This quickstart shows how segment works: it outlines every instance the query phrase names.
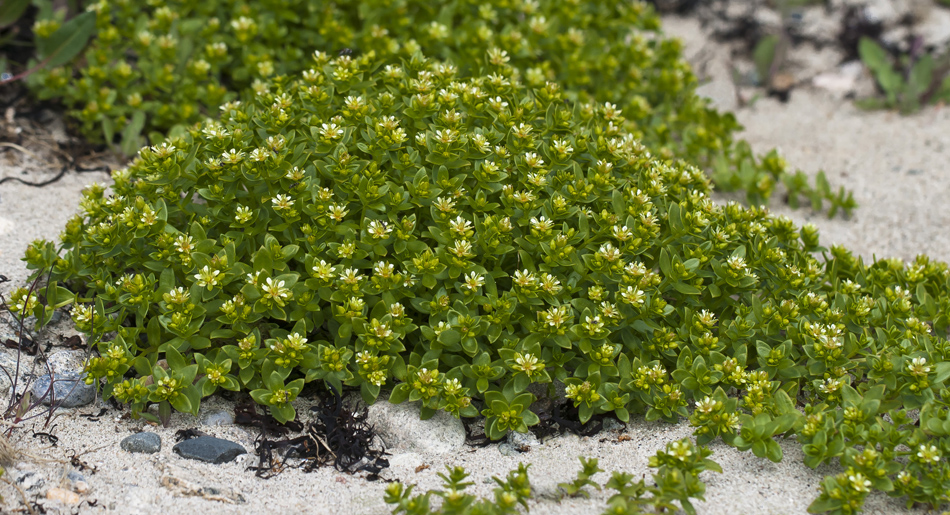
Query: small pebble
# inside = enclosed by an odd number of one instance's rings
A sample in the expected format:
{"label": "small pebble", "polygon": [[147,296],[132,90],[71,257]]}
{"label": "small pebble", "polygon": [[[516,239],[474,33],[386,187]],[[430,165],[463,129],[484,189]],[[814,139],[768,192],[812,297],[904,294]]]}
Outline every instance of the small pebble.
{"label": "small pebble", "polygon": [[161,437],[155,433],[149,432],[141,432],[129,436],[123,439],[120,443],[120,447],[124,450],[134,453],[142,453],[151,454],[160,451],[161,447]]}
{"label": "small pebble", "polygon": [[[96,389],[94,385],[87,385],[81,375],[75,372],[54,373],[53,390],[57,407],[69,408],[82,406],[92,403],[96,395]],[[52,396],[49,392],[50,388],[50,376],[46,374],[37,378],[31,391],[34,398],[44,397],[43,404],[49,405]]]}
{"label": "small pebble", "polygon": [[209,436],[202,436],[180,442],[173,447],[173,451],[184,458],[197,460],[215,464],[219,464],[232,461],[239,455],[248,453],[245,448],[237,443],[222,439]]}
{"label": "small pebble", "polygon": [[80,494],[84,494],[89,492],[90,486],[83,475],[75,471],[69,471],[66,476],[70,483],[71,490]]}
{"label": "small pebble", "polygon": [[80,496],[76,493],[65,489],[55,487],[48,489],[46,496],[47,499],[60,502],[64,504],[78,504],[81,500]]}

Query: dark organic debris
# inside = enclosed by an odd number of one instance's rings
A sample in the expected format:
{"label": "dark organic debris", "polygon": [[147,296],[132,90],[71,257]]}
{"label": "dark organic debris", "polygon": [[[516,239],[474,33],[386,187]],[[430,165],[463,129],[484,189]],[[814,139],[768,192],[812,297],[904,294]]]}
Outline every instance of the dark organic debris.
{"label": "dark organic debris", "polygon": [[70,458],[70,462],[72,466],[76,468],[79,472],[83,472],[88,470],[90,475],[94,474],[98,471],[97,467],[90,465],[86,462],[80,459],[78,454],[74,453]]}
{"label": "dark organic debris", "polygon": [[651,4],[656,8],[658,12],[666,14],[673,13],[681,15],[690,13],[692,11],[699,5],[701,0],[647,0],[647,3]]}
{"label": "dark organic debris", "polygon": [[570,403],[560,405],[555,403],[551,412],[538,413],[540,423],[530,429],[540,441],[569,432],[573,433],[579,436],[592,436],[600,432],[603,427],[603,419],[607,416],[603,414],[594,415],[587,423],[581,423],[579,417],[579,410]]}
{"label": "dark organic debris", "polygon": [[54,425],[49,432],[40,432],[34,431],[32,436],[35,438],[45,439],[54,447],[56,447],[58,442],[59,438],[58,436],[52,434],[52,431],[56,429],[56,425]]}
{"label": "dark organic debris", "polygon": [[291,432],[298,432],[303,431],[304,426],[295,419],[282,424],[277,421],[274,417],[267,413],[261,414],[257,414],[256,404],[250,401],[239,404],[235,407],[234,424],[248,425],[260,428],[264,433],[284,436]]}
{"label": "dark organic debris", "polygon": [[[279,440],[267,439],[268,432],[273,430],[269,415],[261,415],[246,413],[235,413],[235,423],[250,419],[262,430],[256,441],[256,451],[259,457],[259,466],[249,468],[259,477],[266,479],[277,475],[288,466],[287,459],[298,459],[303,460],[297,467],[309,472],[331,463],[337,470],[351,474],[361,471],[369,472],[365,479],[377,480],[381,471],[389,466],[384,447],[373,447],[377,440],[373,427],[366,423],[367,413],[366,409],[355,411],[345,407],[338,392],[333,388],[335,404],[332,408],[326,403],[310,409],[316,416],[316,420],[307,425],[303,435]],[[296,427],[303,428],[299,422],[292,421]]]}
{"label": "dark organic debris", "polygon": [[204,436],[211,436],[204,432],[194,428],[190,428],[188,429],[180,430],[176,432],[175,436],[176,442],[179,442],[196,438]]}
{"label": "dark organic debris", "polygon": [[108,412],[108,408],[101,408],[97,414],[88,413],[80,414],[79,417],[84,418],[91,422],[98,422],[103,415]]}
{"label": "dark organic debris", "polygon": [[463,418],[462,420],[466,435],[465,444],[472,447],[485,447],[491,444],[492,442],[484,433],[483,427],[478,424],[476,419],[472,418]]}
{"label": "dark organic debris", "polygon": [[30,356],[36,356],[38,349],[38,344],[26,334],[21,333],[18,335],[19,343],[11,339],[7,339],[2,342],[3,346],[10,349],[17,349],[25,353]]}
{"label": "dark organic debris", "polygon": [[61,345],[66,347],[71,350],[85,349],[85,345],[84,345],[80,336],[78,335],[72,335],[72,336],[64,338],[61,337]]}
{"label": "dark organic debris", "polygon": [[[54,177],[43,181],[33,182],[24,180],[17,177],[11,176],[0,178],[0,184],[11,181],[15,181],[28,186],[35,187],[43,187],[57,182],[63,178],[71,166],[65,164]],[[76,173],[82,173],[97,172],[110,173],[111,169],[107,166],[88,167],[84,167],[74,164],[73,168]]]}

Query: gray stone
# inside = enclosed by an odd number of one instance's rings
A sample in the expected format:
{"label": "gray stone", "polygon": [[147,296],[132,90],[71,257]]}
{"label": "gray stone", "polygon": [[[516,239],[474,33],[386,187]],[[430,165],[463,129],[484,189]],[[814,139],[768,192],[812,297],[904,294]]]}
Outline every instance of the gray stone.
{"label": "gray stone", "polygon": [[197,460],[215,464],[219,464],[229,462],[233,460],[239,455],[248,453],[244,447],[234,442],[228,440],[207,436],[201,436],[180,442],[173,447],[173,451],[184,458]]}
{"label": "gray stone", "polygon": [[[84,380],[85,375],[75,372],[54,373],[53,390],[55,401],[58,407],[68,408],[82,406],[92,403],[96,395],[96,389],[94,385],[87,385]],[[53,396],[48,393],[50,389],[50,376],[46,374],[37,378],[32,387],[32,393],[35,398],[45,397],[42,404],[49,405]]]}
{"label": "gray stone", "polygon": [[621,422],[613,418],[604,418],[602,425],[602,429],[605,431],[612,431],[616,430],[619,431],[625,429],[626,426]]}
{"label": "gray stone", "polygon": [[68,481],[70,489],[74,492],[81,494],[85,494],[90,491],[90,487],[84,476],[75,470],[71,470],[67,472],[66,477]]}
{"label": "gray stone", "polygon": [[139,453],[152,454],[160,451],[161,447],[161,439],[158,434],[150,432],[140,432],[129,436],[125,438],[120,442],[120,446],[123,450],[134,453]]}
{"label": "gray stone", "polygon": [[395,405],[383,400],[379,400],[369,407],[367,422],[374,427],[377,434],[383,441],[389,450],[427,452],[439,454],[448,453],[464,447],[465,430],[461,421],[445,411],[437,411],[434,416],[427,420],[420,420],[420,412],[418,404],[406,402]]}
{"label": "gray stone", "polygon": [[202,411],[199,416],[199,422],[204,426],[225,426],[234,424],[234,417],[228,410],[209,410],[207,411]]}

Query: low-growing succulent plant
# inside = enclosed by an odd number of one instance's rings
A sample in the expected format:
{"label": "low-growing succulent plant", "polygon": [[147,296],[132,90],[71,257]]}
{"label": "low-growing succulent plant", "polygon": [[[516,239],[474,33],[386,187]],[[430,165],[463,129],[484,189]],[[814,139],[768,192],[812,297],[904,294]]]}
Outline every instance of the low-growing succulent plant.
{"label": "low-growing succulent plant", "polygon": [[[705,484],[697,476],[706,469],[722,472],[718,464],[708,457],[713,453],[708,448],[694,445],[688,438],[668,443],[665,450],[660,450],[649,460],[649,466],[658,470],[653,475],[653,486],[647,486],[644,479],[634,483],[632,474],[615,470],[603,487],[618,491],[609,498],[604,515],[623,515],[644,513],[643,509],[649,507],[657,514],[682,508],[688,515],[696,515],[691,499],[704,500]],[[500,515],[520,513],[518,506],[528,507],[532,494],[527,465],[519,464],[519,468],[509,472],[506,479],[492,478],[498,485],[493,500],[479,499],[463,491],[474,483],[464,481],[469,476],[462,467],[447,467],[448,474],[438,473],[439,477],[443,479],[445,490],[430,490],[422,494],[412,495],[413,485],[407,487],[398,482],[390,484],[385,495],[385,502],[394,506],[393,514],[420,515],[438,514],[449,515]],[[600,490],[602,486],[590,477],[604,470],[598,468],[598,459],[579,457],[582,468],[573,482],[559,484],[567,495],[587,494],[581,489],[587,486]],[[434,509],[431,501],[433,496],[441,498],[441,505]]]}
{"label": "low-growing succulent plant", "polygon": [[[358,388],[367,403],[387,390],[391,402],[419,401],[424,418],[441,409],[462,417],[485,416],[487,436],[496,439],[537,422],[530,385],[561,380],[583,423],[599,412],[675,421],[688,416],[701,445],[715,438],[776,462],[783,457],[775,438],[797,433],[811,467],[837,459],[849,475],[827,480],[813,508],[845,514],[859,508],[869,487],[937,506],[947,501],[950,431],[946,426],[950,309],[947,265],[921,257],[909,265],[893,259],[867,265],[842,247],[822,248],[814,225],[801,228],[760,208],[711,202],[707,175],[691,165],[653,155],[629,132],[618,109],[608,103],[568,102],[556,83],[528,86],[500,59],[475,76],[460,75],[454,65],[415,54],[406,60],[318,53],[301,79],[275,78],[244,103],[225,103],[221,118],[142,151],[129,168],[113,172],[113,187],[91,186],[57,244],[38,240],[25,253],[28,266],[50,277],[45,300],[21,290],[12,294],[11,311],[32,313],[43,325],[55,306],[72,302],[76,326],[99,337],[86,379],[140,414],[149,402],[195,414],[201,399],[220,389],[244,390],[282,421],[295,416],[291,403],[308,381]],[[920,427],[908,421],[908,409],[920,409]]]}
{"label": "low-growing succulent plant", "polygon": [[[239,98],[242,92],[259,90],[267,79],[308,69],[310,50],[357,55],[373,51],[379,57],[408,58],[416,52],[452,61],[463,75],[477,74],[504,63],[529,87],[543,87],[548,80],[560,83],[565,99],[581,102],[611,102],[614,118],[624,120],[621,129],[632,134],[659,157],[687,159],[702,167],[716,166],[716,181],[725,188],[746,190],[750,203],[768,202],[775,184],[784,182],[795,199],[801,194],[823,199],[848,213],[855,202],[809,186],[806,180],[789,181],[783,160],[772,163],[744,159],[742,149],[733,148],[733,134],[740,128],[732,114],[718,112],[694,92],[698,83],[682,53],[682,44],[659,33],[659,18],[645,2],[525,0],[484,2],[409,0],[375,0],[359,2],[259,1],[223,2],[100,0],[90,6],[97,15],[98,36],[76,64],[42,71],[29,78],[31,86],[41,98],[62,98],[87,135],[110,143],[120,139],[123,152],[133,154],[141,145],[145,134],[155,143],[168,133],[175,138],[218,109],[223,102]],[[60,22],[51,14],[36,23],[40,43]]]}

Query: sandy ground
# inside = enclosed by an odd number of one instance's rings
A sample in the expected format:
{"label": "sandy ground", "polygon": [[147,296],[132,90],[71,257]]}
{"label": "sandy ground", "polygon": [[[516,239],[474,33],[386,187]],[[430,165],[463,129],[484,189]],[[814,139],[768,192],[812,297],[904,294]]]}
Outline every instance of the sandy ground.
{"label": "sandy ground", "polygon": [[[895,256],[910,260],[920,252],[941,260],[950,259],[950,237],[947,232],[950,210],[946,200],[950,186],[944,166],[950,156],[950,110],[932,107],[908,118],[885,112],[861,112],[845,100],[831,98],[824,92],[798,88],[787,105],[765,98],[736,113],[747,130],[743,135],[759,153],[778,146],[790,164],[812,174],[824,168],[831,182],[852,189],[860,206],[851,219],[828,220],[824,215],[775,205],[773,211],[820,227],[824,244],[841,243],[863,256]],[[245,468],[257,462],[251,454],[224,465],[211,465],[181,459],[171,451],[176,430],[197,426],[195,418],[176,413],[170,428],[149,428],[163,436],[163,449],[155,455],[133,455],[120,450],[118,441],[144,425],[141,421],[118,420],[115,409],[96,421],[78,415],[98,413],[99,405],[60,412],[52,432],[60,439],[55,447],[34,436],[32,423],[13,432],[11,442],[23,451],[68,462],[76,454],[89,467],[82,471],[91,489],[79,505],[45,504],[50,513],[95,513],[106,510],[121,513],[310,513],[377,514],[390,513],[383,501],[384,482],[370,482],[326,468],[308,475],[291,469],[272,480],[257,479]],[[597,457],[603,470],[622,470],[649,477],[648,458],[670,441],[690,435],[688,424],[647,423],[641,419],[628,424],[623,442],[616,431],[589,438],[562,436],[516,458],[501,455],[496,446],[441,455],[393,452],[391,469],[383,477],[417,484],[417,492],[440,484],[437,474],[447,465],[463,465],[471,474],[473,494],[491,495],[492,485],[484,482],[493,475],[503,476],[520,461],[531,463],[530,474],[537,495],[529,508],[537,515],[601,513],[610,492],[593,492],[590,500],[556,500],[556,483],[572,479],[579,468],[576,456]],[[700,514],[805,514],[822,477],[838,470],[826,465],[814,471],[802,465],[800,445],[790,440],[782,443],[786,458],[778,465],[715,443],[713,459],[721,465],[725,474],[703,473],[707,487],[706,502],[696,503]],[[28,276],[19,259],[28,243],[37,238],[54,238],[77,205],[80,188],[94,181],[107,182],[105,174],[71,174],[44,189],[9,183],[0,185],[0,272],[13,282],[0,286],[2,292]],[[47,486],[56,486],[65,464],[24,460],[16,470],[34,470],[47,479]],[[902,502],[875,493],[867,502],[866,513],[925,513],[906,510]],[[188,495],[188,487],[170,489],[168,477],[190,482],[192,488],[215,487],[223,499],[243,497],[243,504]],[[0,155],[0,177],[16,174],[37,178],[48,172]],[[234,440],[251,449],[254,435],[239,426],[201,428],[213,435]],[[17,491],[0,483],[5,511],[25,512]],[[689,22],[669,20],[667,31],[684,36],[693,51],[697,42]],[[227,402],[217,398],[205,403],[214,408],[231,408]],[[595,477],[606,482],[607,473]]]}

